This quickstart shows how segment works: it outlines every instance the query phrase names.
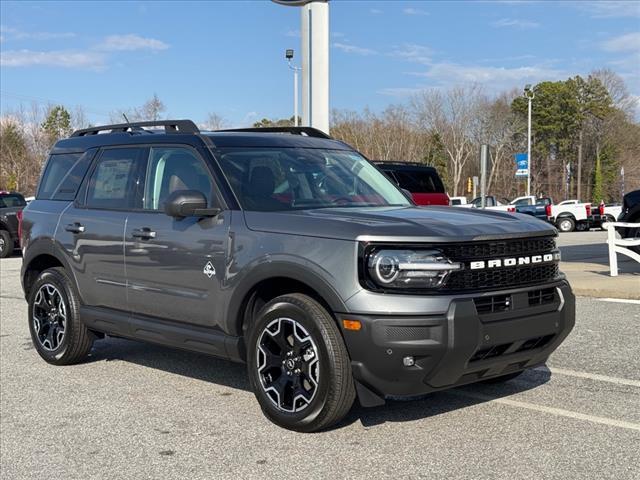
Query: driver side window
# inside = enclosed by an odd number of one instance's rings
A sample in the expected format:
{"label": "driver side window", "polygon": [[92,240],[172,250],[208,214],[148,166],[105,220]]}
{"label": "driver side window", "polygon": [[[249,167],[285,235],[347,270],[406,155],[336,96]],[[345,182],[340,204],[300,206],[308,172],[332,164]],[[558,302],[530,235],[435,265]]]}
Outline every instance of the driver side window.
{"label": "driver side window", "polygon": [[148,165],[145,185],[144,208],[148,210],[163,210],[166,201],[170,194],[180,190],[197,190],[204,194],[207,199],[207,203],[210,207],[213,193],[213,184],[209,171],[200,157],[190,149],[182,147],[162,147],[160,148],[151,148]]}

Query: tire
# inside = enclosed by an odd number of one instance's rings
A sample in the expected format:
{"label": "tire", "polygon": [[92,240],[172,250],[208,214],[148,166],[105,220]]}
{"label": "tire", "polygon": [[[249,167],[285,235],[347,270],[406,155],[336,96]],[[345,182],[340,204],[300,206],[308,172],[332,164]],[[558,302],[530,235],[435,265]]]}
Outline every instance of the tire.
{"label": "tire", "polygon": [[30,291],[28,301],[29,328],[34,346],[38,353],[46,362],[56,365],[68,365],[78,363],[86,359],[90,352],[95,337],[80,320],[79,309],[80,302],[68,277],[63,268],[52,268],[44,271],[39,275]]}
{"label": "tire", "polygon": [[606,227],[605,229],[605,224],[610,222],[614,222],[616,221],[614,217],[610,215],[606,215],[604,220],[601,222],[600,226],[600,230],[605,231],[607,231]]}
{"label": "tire", "polygon": [[14,247],[14,242],[9,232],[5,230],[0,230],[0,258],[5,258],[9,256],[13,253]]}
{"label": "tire", "polygon": [[[640,228],[628,228],[621,231],[625,239],[626,238],[631,238],[636,239],[640,238]],[[629,220],[625,219],[624,221],[630,223],[640,223],[640,217],[636,217]],[[640,254],[640,246],[630,246],[628,248],[637,253]]]}
{"label": "tire", "polygon": [[524,373],[524,371],[518,371],[520,372],[515,372],[505,375],[492,378],[485,380],[484,380],[480,383],[491,384],[499,384],[507,382],[514,379],[518,377]]}
{"label": "tire", "polygon": [[278,297],[266,304],[254,320],[248,336],[248,372],[252,388],[265,416],[274,423],[284,428],[301,432],[313,432],[325,429],[340,421],[349,411],[355,399],[355,391],[348,354],[339,330],[333,318],[318,302],[303,294],[290,294]]}
{"label": "tire", "polygon": [[563,217],[559,219],[558,219],[556,223],[557,228],[561,232],[570,232],[574,230],[575,228],[575,222],[572,218],[568,217]]}
{"label": "tire", "polygon": [[581,231],[579,232],[591,230],[590,229],[590,226],[588,222],[583,222],[585,221],[581,222],[578,222],[575,227],[576,227],[576,231]]}

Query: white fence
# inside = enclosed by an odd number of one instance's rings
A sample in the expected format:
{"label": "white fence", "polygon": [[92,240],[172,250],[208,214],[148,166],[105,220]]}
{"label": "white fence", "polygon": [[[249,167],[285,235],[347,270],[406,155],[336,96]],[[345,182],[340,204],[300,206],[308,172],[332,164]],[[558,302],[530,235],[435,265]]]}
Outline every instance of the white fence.
{"label": "white fence", "polygon": [[628,247],[640,246],[640,237],[632,238],[616,238],[616,228],[640,228],[640,223],[609,222],[603,225],[608,231],[608,236],[607,240],[609,252],[610,270],[610,276],[618,276],[618,270],[617,253],[625,255],[640,263],[640,254],[633,251]]}

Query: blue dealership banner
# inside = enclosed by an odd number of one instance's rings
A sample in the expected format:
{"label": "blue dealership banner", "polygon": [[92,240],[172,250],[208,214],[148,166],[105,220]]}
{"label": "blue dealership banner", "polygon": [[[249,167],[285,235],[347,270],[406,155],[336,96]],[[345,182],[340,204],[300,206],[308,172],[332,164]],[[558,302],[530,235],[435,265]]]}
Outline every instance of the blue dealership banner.
{"label": "blue dealership banner", "polygon": [[515,153],[516,173],[516,177],[523,176],[528,176],[529,172],[529,168],[528,153]]}

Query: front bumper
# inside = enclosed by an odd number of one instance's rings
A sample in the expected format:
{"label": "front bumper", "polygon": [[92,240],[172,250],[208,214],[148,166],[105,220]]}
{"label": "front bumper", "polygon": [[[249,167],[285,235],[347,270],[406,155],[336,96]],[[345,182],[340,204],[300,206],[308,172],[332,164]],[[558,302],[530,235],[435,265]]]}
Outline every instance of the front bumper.
{"label": "front bumper", "polygon": [[[476,296],[452,299],[446,312],[438,314],[407,316],[340,314],[340,325],[343,319],[359,320],[362,326],[359,331],[343,330],[361,403],[366,406],[380,404],[386,396],[415,396],[520,371],[543,363],[568,335],[575,323],[575,298],[567,282],[562,281],[552,284],[504,292],[483,293]],[[414,366],[404,366],[403,358],[413,356]]]}

